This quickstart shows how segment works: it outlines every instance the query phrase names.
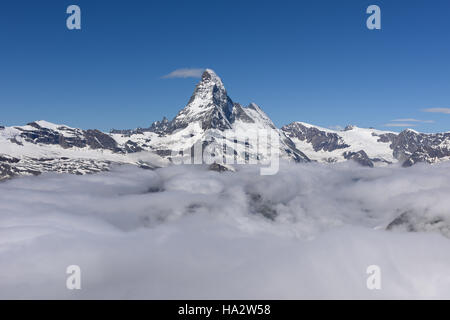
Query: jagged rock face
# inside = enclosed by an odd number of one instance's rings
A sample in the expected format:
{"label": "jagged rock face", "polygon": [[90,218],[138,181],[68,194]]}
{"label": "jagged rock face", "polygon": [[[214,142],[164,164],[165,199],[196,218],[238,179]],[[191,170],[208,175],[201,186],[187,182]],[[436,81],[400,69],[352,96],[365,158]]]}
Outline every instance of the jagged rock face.
{"label": "jagged rock face", "polygon": [[187,127],[190,123],[199,121],[203,130],[211,129],[212,128],[222,130],[231,129],[230,118],[232,113],[233,105],[232,100],[228,97],[227,92],[220,78],[211,70],[207,68],[204,72],[201,80],[195,89],[186,107],[178,113],[169,127],[171,132]]}
{"label": "jagged rock face", "polygon": [[0,156],[0,181],[20,175],[37,175],[41,173],[41,171],[32,168],[28,166],[23,166],[22,159],[6,156]]}
{"label": "jagged rock face", "polygon": [[392,145],[394,156],[401,161],[403,161],[403,166],[407,167],[419,162],[433,163],[442,158],[450,157],[450,133],[426,134],[420,133],[410,130],[406,130],[402,132],[393,140]]}
{"label": "jagged rock face", "polygon": [[[144,148],[140,146],[135,142],[134,141],[128,140],[123,146],[125,152],[128,153],[135,153],[140,152],[145,150]],[[145,145],[144,146],[145,148]]]}
{"label": "jagged rock face", "polygon": [[208,170],[212,171],[221,172],[234,171],[231,168],[221,164],[216,163],[212,163],[208,168]]}
{"label": "jagged rock face", "polygon": [[7,163],[17,163],[21,160],[20,159],[12,157],[5,155],[0,155],[0,162]]}
{"label": "jagged rock face", "polygon": [[[269,156],[259,150],[257,139],[248,139],[247,133],[254,133],[263,130],[275,137],[277,144],[271,143],[268,149],[277,147],[281,158],[298,162],[318,161],[323,162],[335,162],[352,160],[364,166],[370,167],[398,162],[406,167],[419,162],[433,163],[444,160],[450,160],[450,133],[424,134],[409,130],[397,133],[348,126],[342,131],[330,130],[303,123],[295,122],[278,129],[260,107],[253,103],[247,106],[236,103],[229,97],[221,79],[212,70],[207,69],[203,74],[188,103],[171,122],[165,117],[160,121],[154,122],[150,127],[131,130],[113,130],[108,134],[95,130],[83,130],[41,121],[33,122],[21,127],[8,127],[0,126],[0,179],[6,179],[16,175],[29,174],[35,175],[44,172],[64,172],[78,174],[92,173],[107,170],[112,164],[130,163],[145,168],[154,168],[158,166],[146,160],[149,153],[167,162],[173,160],[173,155],[186,150],[191,151],[195,145],[201,144],[201,150],[219,157],[225,157],[225,153],[231,152],[235,159],[247,161],[252,159],[263,160]],[[139,158],[140,154],[146,154],[145,160]],[[230,139],[230,133],[237,135]]]}
{"label": "jagged rock face", "polygon": [[364,150],[361,150],[357,152],[346,152],[343,154],[345,159],[348,160],[352,160],[358,163],[363,166],[372,167],[374,167],[374,164],[372,160],[370,159],[369,158],[367,154]]}
{"label": "jagged rock face", "polygon": [[162,117],[164,118],[160,121],[158,121],[154,122],[148,130],[151,132],[153,132],[163,134],[169,131],[171,123],[169,121],[166,117]]}
{"label": "jagged rock face", "polygon": [[275,220],[278,215],[278,214],[272,203],[269,201],[264,199],[262,195],[257,193],[248,193],[250,212],[254,214],[262,215],[264,217],[270,220]]}
{"label": "jagged rock face", "polygon": [[57,144],[62,146],[63,143],[60,138],[60,135],[54,131],[46,128],[42,128],[35,123],[30,123],[29,126],[34,128],[32,130],[28,130],[20,128],[18,130],[22,131],[21,137],[27,142],[47,144]]}
{"label": "jagged rock face", "polygon": [[396,139],[398,135],[399,134],[389,133],[383,133],[385,134],[376,135],[378,138],[378,142],[385,143],[393,143]]}
{"label": "jagged rock face", "polygon": [[406,160],[423,145],[424,140],[423,137],[410,130],[406,130],[402,132],[393,140],[391,148],[392,148],[395,157],[400,160]]}
{"label": "jagged rock face", "polygon": [[[165,118],[152,124],[149,128],[131,131],[127,130],[122,131],[116,130],[112,131],[113,136],[117,135],[117,139],[129,138],[129,145],[134,141],[133,148],[125,149],[126,153],[137,148],[152,151],[163,157],[168,158],[175,152],[192,149],[195,143],[202,142],[202,151],[215,156],[223,155],[225,149],[235,154],[236,158],[245,159],[264,159],[264,154],[258,153],[255,141],[246,141],[245,133],[254,133],[261,129],[274,133],[278,138],[281,157],[295,161],[309,161],[307,157],[299,150],[295,146],[285,134],[275,127],[272,121],[256,104],[252,103],[246,107],[232,101],[228,95],[221,79],[211,70],[207,69],[203,74],[201,79],[185,108],[181,110],[173,120],[169,121]],[[237,136],[234,142],[225,139],[228,135],[237,130],[241,136]],[[241,145],[247,146],[249,150],[238,150]]]}
{"label": "jagged rock face", "polygon": [[43,173],[49,172],[64,173],[80,175],[96,173],[106,171],[108,171],[112,164],[112,162],[92,159],[71,159],[63,157],[64,158],[32,158],[24,157],[16,162],[8,164],[0,162],[0,181],[6,179],[21,175],[39,175]]}
{"label": "jagged rock face", "polygon": [[84,136],[86,140],[86,145],[92,148],[93,149],[108,149],[110,150],[119,152],[120,150],[117,146],[117,142],[110,136],[101,132],[98,130],[86,130],[88,131],[84,131]]}
{"label": "jagged rock face", "polygon": [[325,132],[318,129],[314,127],[307,127],[297,122],[281,127],[288,137],[294,137],[300,140],[311,144],[314,150],[317,151],[323,150],[324,151],[333,151],[339,149],[344,149],[349,147],[349,145],[345,144],[340,136],[335,133]]}
{"label": "jagged rock face", "polygon": [[[52,172],[78,174],[94,173],[108,170],[115,161],[109,160],[101,156],[106,150],[111,153],[124,153],[123,149],[119,148],[116,141],[109,135],[97,130],[84,130],[55,125],[44,121],[36,121],[22,127],[5,128],[0,133],[0,179],[5,179],[20,175],[38,175],[45,172]],[[90,150],[98,150],[97,157],[91,158],[83,155]]]}
{"label": "jagged rock face", "polygon": [[[303,146],[298,143],[296,144],[299,150],[306,145],[313,149],[313,153],[319,152],[323,158],[318,161],[331,162],[345,160],[354,160],[362,165],[371,167],[377,164],[389,164],[395,162],[399,162],[404,168],[420,162],[433,163],[450,159],[450,133],[427,134],[419,133],[409,129],[405,130],[398,134],[390,132],[381,132],[374,129],[363,129],[352,126],[348,126],[342,131],[337,131],[321,129],[310,125],[306,126],[301,123],[296,122],[281,128],[292,140],[303,142]],[[311,157],[310,153],[305,154]],[[328,158],[325,156],[329,154]]]}
{"label": "jagged rock face", "polygon": [[409,210],[402,213],[390,223],[388,225],[385,230],[391,231],[400,230],[398,231],[415,232],[436,232],[450,238],[450,220],[448,219],[448,215],[444,214],[439,215],[433,214],[429,212],[416,212],[412,210]]}
{"label": "jagged rock face", "polygon": [[[64,126],[60,126],[55,129],[53,129],[41,126],[38,122],[33,122],[24,127],[14,127],[21,132],[20,133],[19,137],[28,142],[38,144],[58,145],[65,149],[76,147],[81,148],[89,147],[93,149],[108,149],[114,151],[120,151],[117,147],[117,142],[109,135],[97,130],[85,130],[71,128]],[[17,144],[18,143],[16,135],[15,139]]]}
{"label": "jagged rock face", "polygon": [[450,133],[446,133],[426,134],[407,129],[397,135],[389,134],[380,135],[380,140],[390,142],[394,157],[401,162],[403,167],[408,167],[420,162],[433,163],[450,158]]}
{"label": "jagged rock face", "polygon": [[393,160],[392,151],[389,146],[391,141],[380,141],[379,132],[374,129],[363,129],[352,126],[347,126],[345,130],[337,131],[318,127],[311,125],[298,122],[295,122],[282,127],[282,131],[293,141],[298,150],[302,150],[308,157],[314,161],[330,163],[352,160],[364,166],[373,167],[375,163],[378,165],[392,163]]}
{"label": "jagged rock face", "polygon": [[6,179],[10,178],[16,175],[15,171],[14,173],[10,165],[5,163],[0,163],[0,181]]}
{"label": "jagged rock face", "polygon": [[[15,146],[12,150],[20,155],[15,163],[11,163],[0,157],[3,178],[19,174],[38,174],[44,172],[61,172],[79,174],[92,173],[107,170],[112,163],[132,163],[143,168],[155,168],[153,164],[134,157],[131,155],[149,151],[165,159],[171,160],[174,153],[192,149],[195,144],[201,142],[203,152],[219,157],[224,154],[224,150],[232,151],[236,159],[247,161],[253,159],[264,160],[267,155],[260,152],[255,144],[255,140],[247,140],[246,133],[263,129],[275,136],[279,143],[275,144],[282,158],[300,162],[309,160],[282,131],[276,128],[272,121],[257,105],[253,103],[246,107],[232,102],[220,78],[211,70],[206,70],[187,105],[171,122],[165,118],[152,124],[149,128],[141,128],[133,130],[113,130],[108,134],[95,130],[83,130],[41,121],[34,122],[22,127],[14,127],[3,129],[0,138]],[[237,129],[236,138],[228,141],[230,132],[234,133]],[[273,142],[267,151],[272,153]],[[94,159],[89,158],[93,150]],[[23,148],[23,155],[18,149]]]}
{"label": "jagged rock face", "polygon": [[233,111],[231,117],[232,122],[239,121],[241,121],[247,123],[255,123],[255,121],[244,111],[243,107],[239,104],[235,104],[233,108]]}

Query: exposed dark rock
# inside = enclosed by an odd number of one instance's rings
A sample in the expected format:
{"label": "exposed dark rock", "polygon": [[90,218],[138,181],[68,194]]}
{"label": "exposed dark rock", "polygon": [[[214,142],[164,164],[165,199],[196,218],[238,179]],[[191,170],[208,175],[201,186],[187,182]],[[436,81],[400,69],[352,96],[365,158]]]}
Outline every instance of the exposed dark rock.
{"label": "exposed dark rock", "polygon": [[3,180],[10,178],[11,178],[16,175],[16,173],[9,164],[4,163],[0,163],[0,181]]}
{"label": "exposed dark rock", "polygon": [[166,190],[162,187],[158,186],[153,186],[148,188],[147,193],[154,193],[163,192]]}
{"label": "exposed dark rock", "polygon": [[167,157],[171,155],[172,153],[172,151],[170,150],[156,150],[155,153],[160,156],[165,157]]}
{"label": "exposed dark rock", "polygon": [[17,163],[21,160],[20,159],[13,157],[5,155],[0,155],[0,164],[1,162],[12,163]]}
{"label": "exposed dark rock", "polygon": [[344,149],[349,147],[349,145],[345,144],[340,136],[335,133],[333,133],[322,131],[314,127],[307,127],[300,123],[295,122],[281,128],[288,138],[296,138],[302,141],[305,141],[311,144],[316,152],[319,151],[333,151],[339,149]]}
{"label": "exposed dark rock", "polygon": [[350,131],[354,129],[355,127],[352,125],[347,125],[344,129],[344,131]]}
{"label": "exposed dark rock", "polygon": [[370,158],[370,160],[374,163],[380,163],[391,164],[393,163],[384,159],[378,158]]}
{"label": "exposed dark rock", "polygon": [[404,212],[399,216],[392,221],[386,228],[386,230],[392,230],[401,226],[407,231],[412,232],[410,231],[415,231],[415,228],[411,220],[410,213],[411,212]]}
{"label": "exposed dark rock", "polygon": [[137,143],[130,140],[129,140],[125,143],[124,147],[126,152],[129,153],[134,153],[143,151],[144,149],[137,144]]}
{"label": "exposed dark rock", "polygon": [[266,218],[271,220],[275,220],[278,214],[276,210],[275,210],[270,202],[263,199],[263,197],[259,194],[253,193],[249,193],[250,208],[251,212],[255,214],[259,214]]}
{"label": "exposed dark rock", "polygon": [[187,127],[191,122],[198,121],[201,123],[201,127],[205,130],[213,128],[221,130],[231,129],[230,121],[232,112],[233,104],[232,100],[228,96],[225,88],[220,78],[211,70],[205,70],[200,81],[196,87],[186,107],[180,111],[170,124],[168,133]]}
{"label": "exposed dark rock", "polygon": [[416,132],[408,129],[403,131],[397,136],[392,138],[391,149],[392,147],[394,157],[400,161],[404,167],[409,167],[419,162],[434,163],[438,159],[450,157],[450,133],[425,134]]}
{"label": "exposed dark rock", "polygon": [[345,159],[350,160],[356,161],[358,163],[363,166],[372,167],[373,169],[374,165],[374,164],[370,158],[369,160],[369,158],[365,151],[361,150],[357,152],[345,152],[343,155]]}
{"label": "exposed dark rock", "polygon": [[137,164],[139,168],[147,170],[154,170],[158,168],[158,167],[152,164],[142,161],[138,161]]}
{"label": "exposed dark rock", "polygon": [[165,117],[162,117],[164,118],[160,121],[157,121],[152,124],[148,130],[148,131],[158,133],[163,133],[163,134],[169,130],[171,125],[169,120]]}
{"label": "exposed dark rock", "polygon": [[231,119],[232,122],[239,120],[246,123],[254,123],[254,120],[246,113],[241,105],[237,103],[235,103],[233,109],[233,111]]}
{"label": "exposed dark rock", "polygon": [[[150,132],[157,133],[160,137],[164,137],[182,129],[195,122],[200,124],[202,130],[206,131],[210,129],[214,129],[220,131],[231,129],[233,124],[237,121],[248,123],[263,122],[263,125],[275,130],[277,130],[271,121],[257,105],[252,102],[248,107],[244,107],[237,103],[233,103],[226,90],[220,78],[211,70],[205,70],[200,81],[196,87],[186,107],[180,111],[171,122],[165,118],[161,121],[154,122],[149,128],[143,129],[139,128],[135,130],[110,130],[114,134],[119,134],[123,137],[130,137],[141,133]],[[310,161],[306,155],[296,148],[294,143],[286,136],[280,132],[280,141],[282,145],[279,150],[285,155],[297,162],[306,162]],[[170,158],[172,150],[151,147],[151,141],[148,141],[148,148],[155,152],[162,157]],[[144,148],[143,144],[140,142],[134,145],[128,143],[123,146],[124,152],[135,152],[139,151],[138,147]],[[216,141],[206,134],[204,138],[211,147],[217,151],[221,148],[220,141]],[[213,150],[210,154],[218,154]],[[258,155],[250,155],[257,159]],[[203,151],[208,146],[203,145]],[[240,156],[234,151],[235,155]],[[235,143],[240,143],[243,141],[239,141]]]}
{"label": "exposed dark rock", "polygon": [[110,136],[98,130],[87,130],[84,134],[86,141],[87,145],[94,149],[108,149],[114,151],[118,151],[117,144],[117,142]]}
{"label": "exposed dark rock", "polygon": [[208,170],[212,171],[221,172],[232,171],[229,168],[223,165],[216,163],[212,163],[208,168]]}
{"label": "exposed dark rock", "polygon": [[375,136],[379,137],[378,142],[385,143],[393,143],[397,138],[397,134],[389,133],[378,135],[374,133],[373,136]]}
{"label": "exposed dark rock", "polygon": [[409,210],[402,213],[390,223],[385,229],[390,231],[395,230],[400,230],[410,232],[438,232],[447,237],[450,237],[450,222],[448,218],[444,218],[445,215],[441,216],[433,215],[427,212],[418,213],[411,210]]}
{"label": "exposed dark rock", "polygon": [[23,144],[20,140],[19,142],[15,137],[10,139],[9,140],[9,141],[20,146],[23,146]]}
{"label": "exposed dark rock", "polygon": [[21,130],[21,137],[25,139],[25,141],[32,143],[39,144],[37,143],[46,144],[59,145],[61,141],[61,135],[55,131],[45,128],[41,128],[38,124],[34,123],[27,124],[35,128],[40,130],[28,130],[17,127],[16,129]]}
{"label": "exposed dark rock", "polygon": [[[171,147],[161,145],[156,137],[168,137],[172,133],[184,128],[194,122],[199,124],[204,131],[201,136],[202,150],[213,156],[223,154],[227,151],[237,159],[244,160],[265,158],[252,144],[239,137],[234,138],[235,146],[230,143],[222,145],[224,130],[233,128],[237,123],[251,125],[257,123],[258,127],[275,130],[280,142],[280,153],[283,158],[300,162],[312,161],[292,142],[294,138],[310,144],[315,152],[320,152],[320,161],[334,162],[343,160],[342,156],[348,160],[353,160],[364,166],[374,167],[374,163],[391,163],[383,158],[369,158],[363,146],[357,148],[358,152],[350,151],[355,148],[344,141],[345,134],[340,131],[331,131],[297,123],[292,123],[278,130],[269,118],[257,105],[252,103],[246,107],[232,101],[219,77],[211,70],[205,70],[186,107],[180,111],[174,119],[170,121],[166,118],[155,122],[148,128],[138,128],[134,130],[111,130],[111,134],[106,134],[98,130],[85,130],[61,126],[49,125],[44,122],[32,122],[23,127],[15,127],[7,133],[1,132],[1,138],[20,146],[25,146],[29,143],[43,145],[54,145],[65,149],[76,148],[87,148],[110,151],[122,154],[146,151],[153,152],[169,160],[172,153]],[[434,163],[444,159],[450,159],[450,133],[424,134],[409,130],[398,133],[372,133],[379,143],[389,144],[392,151],[386,158],[391,159],[391,155],[401,163],[405,168],[421,162]],[[24,157],[10,157],[6,155],[0,156],[0,163],[3,177],[20,174],[37,174],[41,172],[65,172],[79,174],[107,171],[111,162],[100,160],[94,160],[63,157],[59,158],[51,155],[36,159],[27,158],[24,151]],[[227,171],[226,165],[214,164],[209,169],[220,172]],[[153,165],[140,161],[134,163],[143,169],[154,169]],[[176,139],[189,139],[196,135],[187,131],[183,136]],[[193,146],[184,146],[189,153],[193,156]],[[352,126],[346,126],[345,131],[359,130]],[[121,135],[119,145],[115,139],[116,135]],[[5,126],[0,126],[0,130],[4,130]],[[328,155],[324,152],[336,152]]]}

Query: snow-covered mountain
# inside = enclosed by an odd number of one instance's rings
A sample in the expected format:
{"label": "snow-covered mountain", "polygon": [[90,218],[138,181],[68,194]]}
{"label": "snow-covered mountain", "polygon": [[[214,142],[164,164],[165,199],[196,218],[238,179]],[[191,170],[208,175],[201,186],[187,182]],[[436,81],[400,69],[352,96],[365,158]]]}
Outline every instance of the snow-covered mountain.
{"label": "snow-covered mountain", "polygon": [[312,160],[322,162],[340,162],[352,159],[363,165],[372,167],[376,164],[388,164],[396,162],[390,145],[390,141],[381,140],[380,137],[389,134],[395,135],[394,133],[386,132],[373,129],[365,129],[352,126],[348,126],[345,130],[339,131],[332,130],[300,122],[295,122],[282,127],[282,131],[292,139],[296,146],[302,150]]}
{"label": "snow-covered mountain", "polygon": [[174,152],[183,151],[189,151],[196,143],[201,142],[205,153],[214,155],[220,160],[226,149],[228,154],[234,154],[236,160],[254,159],[261,160],[267,158],[268,154],[257,149],[258,132],[262,130],[266,131],[268,136],[276,136],[281,157],[291,161],[304,162],[310,161],[301,151],[297,150],[294,144],[281,130],[277,129],[271,120],[257,105],[253,103],[246,107],[232,101],[227,92],[220,78],[212,70],[208,69],[203,73],[201,80],[195,89],[186,107],[181,110],[171,122],[165,118],[161,121],[153,123],[149,128],[130,131],[113,130],[110,135],[121,146],[133,146],[136,151],[151,151],[165,158],[172,158]]}
{"label": "snow-covered mountain", "polygon": [[9,178],[15,175],[31,174],[35,175],[45,172],[51,172],[80,174],[93,173],[108,170],[113,163],[122,164],[126,163],[135,164],[146,168],[165,164],[158,157],[151,154],[146,155],[151,161],[142,161],[127,152],[132,151],[129,146],[119,146],[115,140],[108,134],[95,130],[83,130],[55,124],[44,121],[36,121],[25,126],[7,127],[0,127],[0,179]]}
{"label": "snow-covered mountain", "polygon": [[[25,126],[5,127],[0,125],[0,179],[10,178],[15,175],[55,172],[79,174],[92,173],[107,170],[113,164],[134,164],[144,168],[152,168],[169,165],[182,152],[189,157],[199,144],[202,152],[214,156],[214,161],[219,162],[231,154],[236,162],[262,161],[268,158],[275,148],[282,159],[298,162],[318,161],[323,162],[336,162],[354,160],[365,166],[385,165],[399,162],[404,166],[410,166],[418,162],[433,163],[450,159],[450,133],[426,134],[408,130],[399,133],[359,128],[350,126],[340,132],[300,122],[295,122],[278,129],[260,107],[253,103],[245,107],[232,101],[219,77],[212,70],[206,69],[187,105],[170,122],[166,117],[161,121],[154,122],[149,128],[130,130],[112,130],[109,134],[96,130],[84,130],[42,121],[33,122]],[[259,132],[266,132],[268,137],[268,150],[259,148]]]}
{"label": "snow-covered mountain", "polygon": [[282,131],[294,142],[297,148],[301,150],[313,161],[326,162],[339,162],[353,159],[362,165],[371,167],[381,165],[399,163],[404,167],[409,167],[419,162],[434,163],[450,159],[450,133],[425,134],[409,129],[405,130],[400,133],[361,128],[354,126],[348,126],[343,130],[338,131],[323,128],[300,122],[295,122],[282,127]]}

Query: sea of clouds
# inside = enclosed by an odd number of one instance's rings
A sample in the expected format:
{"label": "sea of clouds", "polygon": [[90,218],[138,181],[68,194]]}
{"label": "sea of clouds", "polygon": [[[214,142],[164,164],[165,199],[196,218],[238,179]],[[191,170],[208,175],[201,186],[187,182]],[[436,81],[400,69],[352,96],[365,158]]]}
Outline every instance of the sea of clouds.
{"label": "sea of clouds", "polygon": [[[283,163],[277,176],[260,176],[258,167],[242,166],[235,172],[213,172],[202,166],[174,166],[151,171],[129,166],[114,167],[111,172],[84,176],[46,174],[36,177],[22,177],[0,183],[0,298],[115,299],[248,299],[351,298],[450,298],[450,239],[446,236],[445,227],[450,215],[450,164],[418,165],[408,169],[393,167],[370,169],[348,163],[331,165]],[[386,226],[405,212],[420,220],[439,221],[439,229],[423,228],[426,232],[386,231]],[[81,266],[82,290],[67,290],[66,285],[68,265]],[[382,290],[368,290],[366,268],[376,264],[381,268]]]}

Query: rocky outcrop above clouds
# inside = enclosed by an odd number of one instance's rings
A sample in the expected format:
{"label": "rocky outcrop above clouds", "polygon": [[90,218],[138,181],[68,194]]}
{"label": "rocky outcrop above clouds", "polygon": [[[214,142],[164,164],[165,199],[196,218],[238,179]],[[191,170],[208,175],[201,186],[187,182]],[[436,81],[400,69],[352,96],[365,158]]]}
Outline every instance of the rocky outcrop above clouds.
{"label": "rocky outcrop above clouds", "polygon": [[[112,130],[108,134],[95,129],[84,130],[42,121],[33,122],[24,126],[0,127],[0,179],[4,179],[17,175],[47,172],[67,172],[77,174],[92,173],[107,170],[113,164],[131,163],[146,168],[152,168],[173,162],[175,155],[192,153],[196,144],[200,144],[202,152],[214,156],[214,163],[231,155],[234,161],[242,163],[265,160],[276,150],[281,159],[294,162],[305,162],[314,161],[328,163],[347,161],[355,161],[361,165],[370,167],[398,163],[406,167],[422,162],[427,163],[434,163],[450,159],[450,133],[424,134],[409,129],[399,133],[359,128],[355,126],[348,126],[343,130],[331,130],[301,122],[294,122],[279,129],[255,102],[245,106],[235,102],[230,98],[220,77],[208,68],[203,74],[188,103],[171,121],[166,118],[155,122],[147,128],[120,130]],[[267,148],[261,150],[257,133],[264,131],[267,135]]]}

